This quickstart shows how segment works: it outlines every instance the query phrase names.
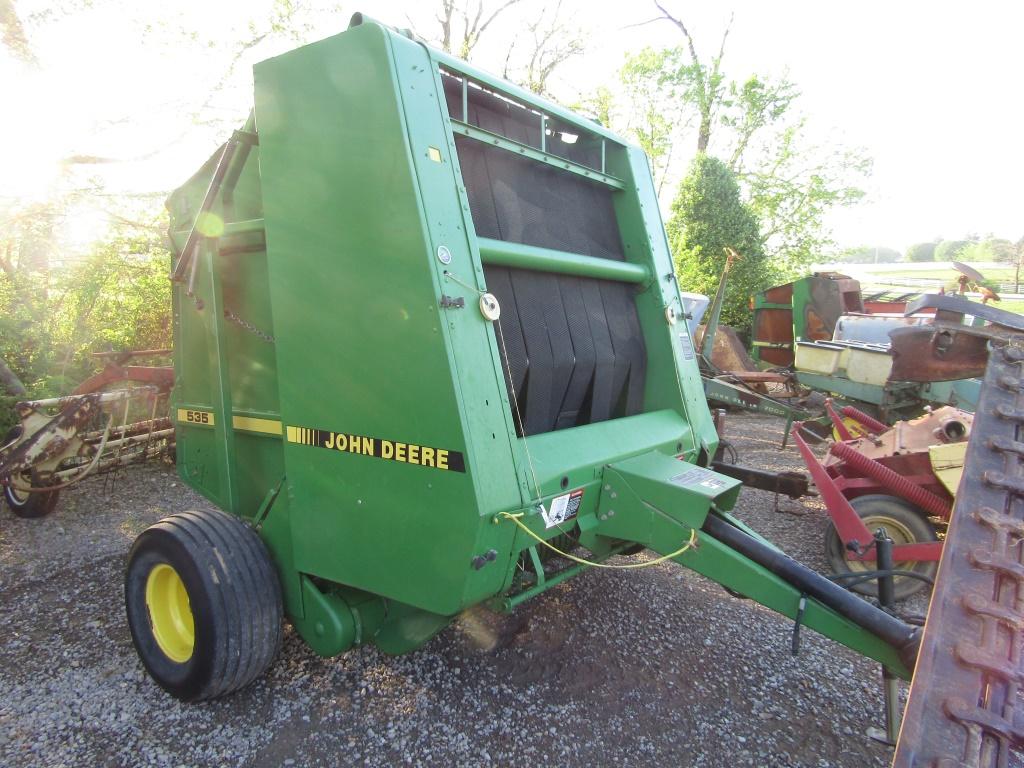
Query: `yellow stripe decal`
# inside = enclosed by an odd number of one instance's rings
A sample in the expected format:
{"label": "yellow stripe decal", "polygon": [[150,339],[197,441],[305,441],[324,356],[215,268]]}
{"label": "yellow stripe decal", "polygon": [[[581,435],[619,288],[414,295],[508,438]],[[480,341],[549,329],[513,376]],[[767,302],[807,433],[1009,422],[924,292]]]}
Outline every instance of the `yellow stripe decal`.
{"label": "yellow stripe decal", "polygon": [[276,420],[261,418],[241,416],[233,416],[233,424],[234,428],[248,431],[274,435],[282,435],[282,423]]}

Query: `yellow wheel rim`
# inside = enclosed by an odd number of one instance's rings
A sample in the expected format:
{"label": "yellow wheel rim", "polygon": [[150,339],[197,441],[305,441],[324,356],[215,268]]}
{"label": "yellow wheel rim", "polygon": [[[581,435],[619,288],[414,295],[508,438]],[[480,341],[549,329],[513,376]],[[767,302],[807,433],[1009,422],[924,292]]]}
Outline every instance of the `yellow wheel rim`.
{"label": "yellow wheel rim", "polygon": [[[857,439],[871,433],[857,421],[849,417],[843,417],[842,421],[847,430],[850,434],[852,439]],[[841,437],[837,428],[833,426],[832,434],[833,438],[837,443],[844,439]]]}
{"label": "yellow wheel rim", "polygon": [[177,571],[168,564],[158,564],[150,572],[147,578],[145,598],[153,633],[159,647],[168,658],[177,663],[184,663],[191,658],[194,647],[194,622],[187,591]]}
{"label": "yellow wheel rim", "polygon": [[[912,531],[900,521],[884,515],[873,515],[863,518],[863,522],[872,535],[879,527],[884,528],[887,534],[892,540],[894,545],[913,544],[917,542]],[[852,559],[846,561],[850,570],[860,572],[877,569],[877,563],[873,560],[869,561]],[[917,561],[904,561],[895,563],[894,567],[899,570],[910,570]]]}

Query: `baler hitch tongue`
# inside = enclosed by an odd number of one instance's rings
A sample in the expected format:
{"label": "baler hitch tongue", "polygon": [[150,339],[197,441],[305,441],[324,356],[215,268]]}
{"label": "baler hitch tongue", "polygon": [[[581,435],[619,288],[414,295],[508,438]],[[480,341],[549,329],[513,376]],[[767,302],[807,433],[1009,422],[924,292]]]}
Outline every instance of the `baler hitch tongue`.
{"label": "baler hitch tongue", "polygon": [[920,643],[920,630],[873,606],[849,591],[794,560],[780,551],[748,534],[721,517],[710,513],[701,529],[737,552],[776,575],[808,597],[812,597],[855,624],[874,634],[892,646],[908,670],[914,669]]}
{"label": "baler hitch tongue", "polygon": [[796,620],[799,615],[803,624],[886,665],[900,676],[909,677],[915,663],[919,641],[919,631],[790,558],[722,511],[733,507],[740,487],[740,481],[652,451],[605,467],[596,533],[642,544],[663,556],[676,552],[692,530],[699,530],[698,545],[672,559],[751,599]]}

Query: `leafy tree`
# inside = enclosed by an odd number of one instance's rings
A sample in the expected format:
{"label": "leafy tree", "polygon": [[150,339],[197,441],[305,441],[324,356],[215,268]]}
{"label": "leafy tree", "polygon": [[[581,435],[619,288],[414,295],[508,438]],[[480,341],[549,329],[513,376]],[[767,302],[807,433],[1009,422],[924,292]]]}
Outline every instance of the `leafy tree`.
{"label": "leafy tree", "polygon": [[942,240],[936,247],[934,253],[934,261],[944,261],[961,260],[960,253],[972,243],[967,240]]}
{"label": "leafy tree", "polygon": [[973,242],[968,242],[960,252],[960,260],[968,262],[991,262],[995,261],[1012,262],[1016,259],[1016,247],[1008,240],[990,237],[984,240]]}
{"label": "leafy tree", "polygon": [[713,58],[702,58],[693,34],[684,19],[669,12],[662,2],[654,2],[660,15],[650,21],[668,20],[682,33],[684,45],[658,51],[649,48],[628,56],[620,74],[628,104],[622,124],[614,126],[637,142],[649,154],[659,195],[673,176],[672,160],[695,124],[697,149],[725,160],[740,184],[742,196],[758,218],[766,248],[784,271],[794,272],[835,246],[825,220],[827,212],[837,207],[852,205],[863,198],[862,180],[870,174],[871,162],[862,151],[812,143],[805,128],[806,119],[795,110],[800,91],[785,77],[774,79],[754,75],[741,82],[728,79],[723,64],[731,17]]}
{"label": "leafy tree", "polygon": [[713,295],[724,270],[727,257],[725,248],[731,247],[740,254],[740,261],[734,264],[729,274],[729,286],[723,306],[722,321],[745,333],[750,328],[750,315],[747,303],[751,294],[773,284],[778,276],[771,262],[766,258],[756,216],[741,200],[739,186],[734,175],[723,162],[709,155],[699,153],[694,160],[688,173],[682,181],[672,207],[667,229],[680,285],[685,290]]}
{"label": "leafy tree", "polygon": [[687,114],[687,102],[682,96],[678,73],[680,65],[680,49],[655,49],[647,47],[627,56],[619,74],[627,102],[622,132],[634,140],[648,155],[657,191],[660,195],[667,180],[669,167],[682,130],[693,122]]}
{"label": "leafy tree", "polygon": [[597,88],[592,94],[583,97],[568,106],[574,111],[595,120],[598,124],[608,127],[619,122],[618,108],[616,102],[615,97],[610,88],[603,85]]}
{"label": "leafy tree", "polygon": [[910,246],[907,251],[906,258],[907,262],[930,262],[935,260],[936,242],[925,242],[915,244]]}
{"label": "leafy tree", "polygon": [[723,113],[721,123],[732,130],[729,168],[737,173],[743,172],[745,155],[756,135],[776,125],[784,118],[791,117],[791,109],[800,94],[796,86],[787,79],[771,80],[754,75],[741,84],[734,82],[729,83],[729,98],[726,103],[728,110]]}
{"label": "leafy tree", "polygon": [[677,70],[678,83],[682,86],[685,100],[696,106],[699,119],[696,148],[697,153],[707,152],[711,135],[728,88],[720,67],[732,22],[731,17],[723,33],[717,55],[705,61],[698,54],[696,43],[687,26],[682,19],[670,13],[659,0],[655,0],[655,5],[661,14],[658,18],[670,21],[682,34],[686,43],[686,60]]}
{"label": "leafy tree", "polygon": [[95,245],[87,256],[61,269],[44,271],[20,261],[6,261],[0,277],[0,356],[26,387],[31,397],[62,395],[98,368],[90,353],[97,351],[168,347],[170,340],[170,284],[168,278],[169,255],[157,233],[123,226],[108,239]]}
{"label": "leafy tree", "polygon": [[766,248],[774,254],[777,265],[788,273],[795,273],[835,244],[826,224],[826,214],[834,208],[853,205],[862,199],[865,193],[858,185],[859,180],[869,175],[872,161],[855,150],[810,145],[804,133],[802,120],[778,132],[766,145],[761,163],[738,175],[745,192],[746,201],[759,220]]}

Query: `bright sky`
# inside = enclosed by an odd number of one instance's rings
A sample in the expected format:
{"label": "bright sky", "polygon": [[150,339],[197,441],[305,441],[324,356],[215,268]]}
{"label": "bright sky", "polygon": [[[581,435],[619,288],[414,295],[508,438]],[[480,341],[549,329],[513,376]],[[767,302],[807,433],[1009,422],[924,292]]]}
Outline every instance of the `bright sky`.
{"label": "bright sky", "polygon": [[[736,13],[725,56],[726,74],[740,79],[754,72],[788,76],[802,89],[801,110],[808,115],[817,140],[864,147],[875,162],[868,202],[835,215],[831,221],[841,245],[876,244],[900,248],[924,239],[991,233],[1015,240],[1024,235],[1022,186],[1024,159],[1019,136],[1024,114],[1019,36],[1024,26],[1024,3],[863,2],[844,4],[805,1],[720,3],[667,0],[669,7],[685,15],[702,54],[716,48],[731,8]],[[186,179],[218,145],[228,122],[241,121],[251,101],[251,63],[296,46],[296,41],[272,38],[243,57],[224,90],[206,106],[204,102],[230,64],[232,42],[245,38],[250,19],[261,30],[272,0],[154,2],[150,0],[65,0],[72,13],[35,22],[30,16],[53,5],[42,0],[16,0],[40,67],[28,68],[0,51],[0,93],[5,113],[0,120],[0,196],[40,199],[54,191],[61,170],[56,160],[75,154],[111,158],[119,162],[78,167],[77,188],[90,175],[102,178],[108,191],[154,192],[170,189]],[[603,83],[611,84],[627,50],[680,43],[679,33],[667,22],[630,27],[656,14],[647,2],[563,0],[577,22],[591,30],[587,53],[561,70],[554,90],[567,102]],[[366,0],[333,13],[317,12],[300,18],[315,25],[302,39],[316,39],[343,30],[355,9],[399,27],[413,23],[423,36],[437,35],[431,12],[438,0]],[[522,32],[518,24],[506,23],[487,31],[476,64],[498,70],[509,41]],[[96,198],[68,223],[73,240],[82,241],[101,228],[104,199]],[[216,125],[193,127],[192,116],[222,121]]]}

